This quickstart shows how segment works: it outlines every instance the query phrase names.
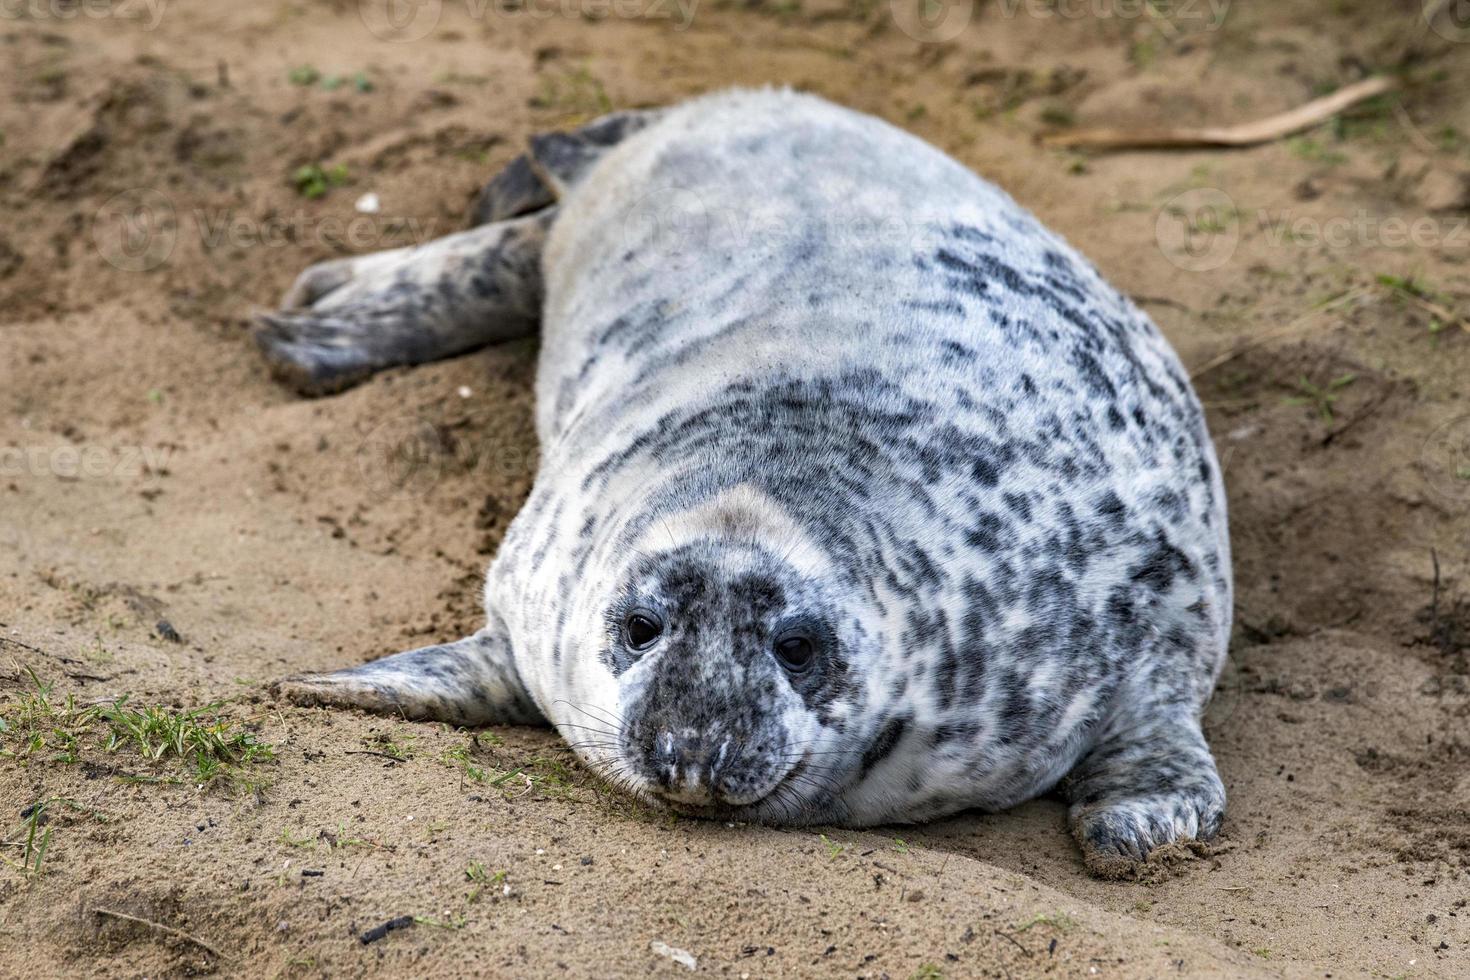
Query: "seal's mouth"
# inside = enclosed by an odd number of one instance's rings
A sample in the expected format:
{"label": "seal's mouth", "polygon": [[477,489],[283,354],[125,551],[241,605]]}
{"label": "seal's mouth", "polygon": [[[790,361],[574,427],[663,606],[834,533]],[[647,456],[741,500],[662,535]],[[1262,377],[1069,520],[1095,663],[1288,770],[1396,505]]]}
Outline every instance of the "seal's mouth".
{"label": "seal's mouth", "polygon": [[805,816],[815,812],[825,800],[810,799],[797,789],[809,766],[808,759],[801,758],[767,790],[746,802],[736,803],[704,803],[692,802],[659,792],[655,794],[656,798],[671,810],[682,815],[701,819],[782,824],[803,823]]}

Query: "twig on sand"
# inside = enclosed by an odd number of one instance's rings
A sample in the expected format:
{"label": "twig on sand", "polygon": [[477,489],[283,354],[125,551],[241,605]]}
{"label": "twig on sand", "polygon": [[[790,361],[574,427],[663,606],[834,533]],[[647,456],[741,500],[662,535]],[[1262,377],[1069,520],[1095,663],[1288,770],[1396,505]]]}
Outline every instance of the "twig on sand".
{"label": "twig on sand", "polygon": [[227,961],[231,958],[203,940],[177,929],[157,922],[118,911],[95,906],[92,911],[97,915],[110,917],[146,926],[152,929],[186,941],[204,950],[218,958]]}
{"label": "twig on sand", "polygon": [[1389,76],[1376,76],[1344,87],[1333,93],[1286,112],[1248,123],[1223,127],[1167,127],[1129,131],[1115,128],[1100,128],[1040,134],[1040,142],[1046,147],[1101,150],[1132,149],[1167,149],[1213,147],[1246,147],[1274,141],[1317,125],[1357,103],[1392,90],[1396,87],[1396,80]]}
{"label": "twig on sand", "polygon": [[1458,325],[1463,331],[1470,332],[1470,320],[1465,319],[1446,307],[1422,296],[1411,293],[1402,293],[1408,301],[1420,307],[1439,319],[1442,323]]}
{"label": "twig on sand", "polygon": [[994,934],[1014,944],[1022,953],[1028,957],[1033,955],[1029,949],[1013,936],[998,929],[994,929]]}
{"label": "twig on sand", "polygon": [[396,762],[404,762],[408,761],[407,757],[398,756],[388,753],[369,750],[348,750],[343,752],[346,755],[365,755],[381,757]]}

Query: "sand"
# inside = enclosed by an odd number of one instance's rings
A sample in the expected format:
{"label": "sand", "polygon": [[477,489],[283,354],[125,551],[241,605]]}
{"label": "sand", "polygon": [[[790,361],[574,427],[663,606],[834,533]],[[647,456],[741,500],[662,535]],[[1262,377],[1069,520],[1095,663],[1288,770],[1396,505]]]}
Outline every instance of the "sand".
{"label": "sand", "polygon": [[[15,842],[31,805],[47,799],[51,842],[39,874],[0,866],[0,976],[689,976],[942,976],[1464,976],[1470,973],[1470,479],[1466,306],[1470,46],[1424,26],[1419,2],[1310,4],[1190,5],[1161,20],[1129,5],[974,4],[963,32],[929,42],[907,8],[834,2],[616,6],[425,3],[392,41],[379,3],[117,3],[7,6],[0,49],[0,718],[33,691],[32,671],[61,697],[192,709],[225,698],[224,717],[275,747],[275,759],[199,788],[179,764],[91,744],[74,764],[0,734],[0,832]],[[250,323],[309,261],[411,243],[459,228],[475,189],[534,132],[572,125],[608,108],[655,105],[731,83],[796,84],[902,124],[1008,188],[1154,315],[1194,372],[1227,471],[1239,596],[1231,662],[1206,725],[1231,799],[1223,836],[1207,854],[1180,851],[1122,882],[1087,874],[1055,799],[917,828],[780,830],[658,819],[599,787],[551,734],[511,727],[476,733],[274,702],[269,681],[461,635],[478,626],[477,581],[532,477],[532,340],[382,376],[337,397],[302,401],[271,381],[250,341]],[[1129,153],[1091,158],[1037,148],[1033,135],[1052,126],[1246,122],[1393,64],[1409,67],[1410,89],[1302,137],[1240,152]],[[326,193],[303,197],[292,175],[315,164]],[[362,933],[406,916],[409,923],[365,944]],[[353,207],[369,191],[382,205],[368,216]]]}

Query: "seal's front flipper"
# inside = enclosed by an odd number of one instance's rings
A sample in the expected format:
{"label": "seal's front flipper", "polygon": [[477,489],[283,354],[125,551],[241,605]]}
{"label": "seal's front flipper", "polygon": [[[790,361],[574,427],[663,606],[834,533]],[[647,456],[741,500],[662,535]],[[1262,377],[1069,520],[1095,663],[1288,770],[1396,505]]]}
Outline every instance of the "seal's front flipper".
{"label": "seal's front flipper", "polygon": [[272,690],[298,704],[355,707],[381,714],[393,714],[415,720],[436,720],[458,725],[512,724],[543,725],[547,723],[525,689],[516,668],[507,639],[488,628],[454,643],[421,648],[373,661],[358,667],[325,674],[296,676],[278,682]]}
{"label": "seal's front flipper", "polygon": [[285,297],[286,310],[263,316],[256,338],[275,374],[303,394],[325,394],[345,388],[381,369],[442,359],[491,343],[531,334],[538,325],[543,294],[540,257],[556,209],[547,209],[527,217],[485,225],[421,245],[319,264],[304,271]]}
{"label": "seal's front flipper", "polygon": [[[1153,850],[1169,843],[1211,839],[1219,832],[1225,808],[1225,790],[1196,717],[1164,714],[1168,709],[1158,707],[1161,715],[1120,725],[1085,756],[1062,785],[1070,806],[1070,823],[1091,872],[1108,877],[1129,876]],[[1136,712],[1131,718],[1142,718],[1146,712]]]}

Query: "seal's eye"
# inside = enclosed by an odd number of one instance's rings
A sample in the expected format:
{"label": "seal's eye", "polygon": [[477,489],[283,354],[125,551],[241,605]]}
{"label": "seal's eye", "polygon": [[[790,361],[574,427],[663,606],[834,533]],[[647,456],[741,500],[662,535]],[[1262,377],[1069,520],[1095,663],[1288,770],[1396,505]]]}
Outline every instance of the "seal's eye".
{"label": "seal's eye", "polygon": [[810,668],[815,659],[815,646],[810,638],[800,633],[790,633],[777,638],[774,649],[777,659],[788,672],[795,674],[803,673]]}
{"label": "seal's eye", "polygon": [[655,615],[650,612],[639,610],[629,614],[625,622],[625,632],[628,645],[635,651],[645,651],[655,643],[663,631],[663,625]]}

